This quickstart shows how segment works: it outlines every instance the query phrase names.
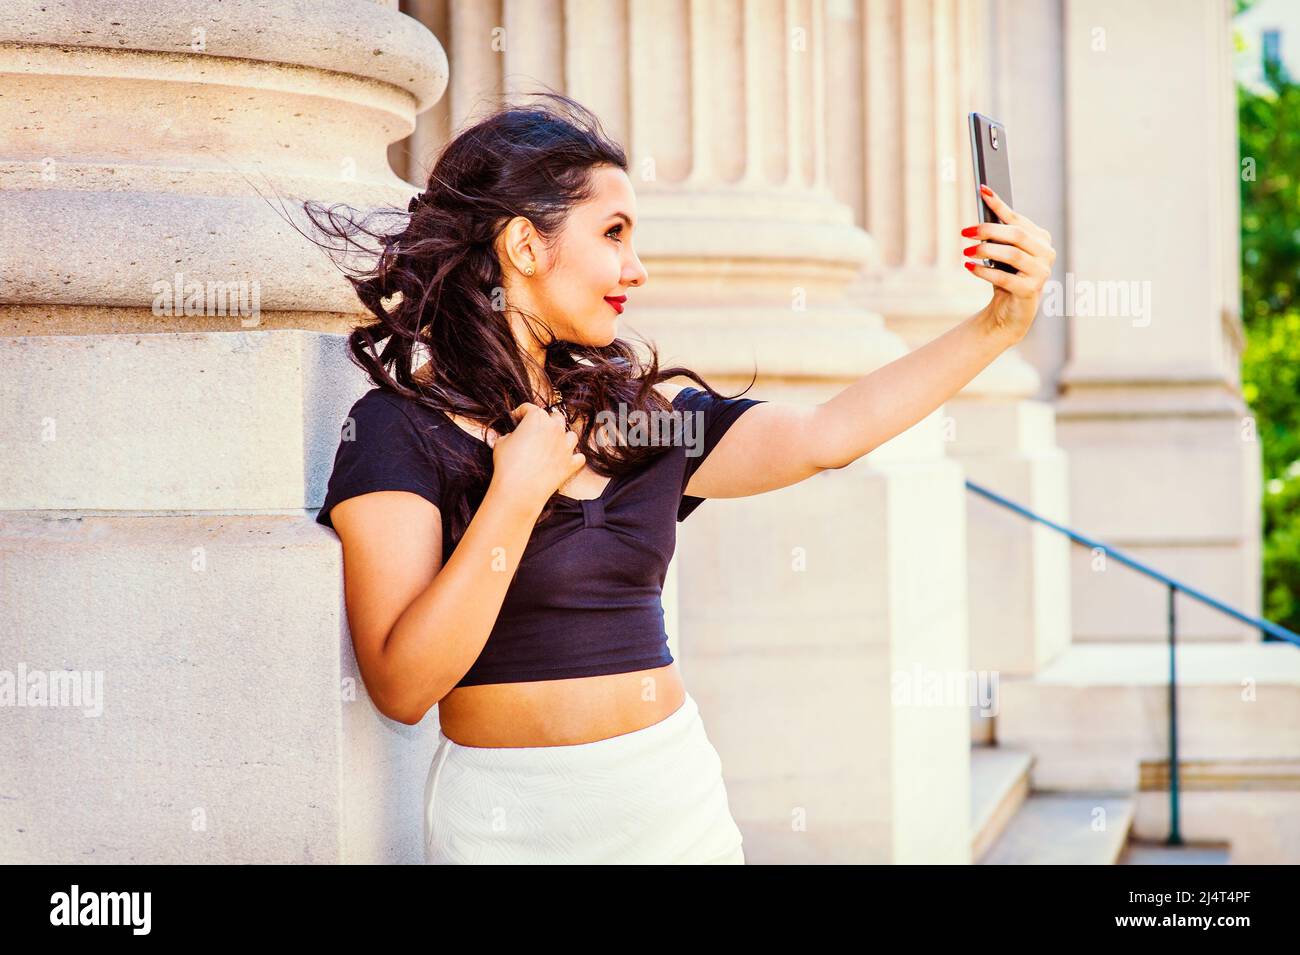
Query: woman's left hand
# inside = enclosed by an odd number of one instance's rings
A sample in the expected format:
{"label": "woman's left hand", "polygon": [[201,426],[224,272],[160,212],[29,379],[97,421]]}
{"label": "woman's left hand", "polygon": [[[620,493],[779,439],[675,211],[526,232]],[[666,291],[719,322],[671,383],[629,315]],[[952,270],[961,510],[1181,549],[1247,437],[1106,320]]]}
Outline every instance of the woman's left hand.
{"label": "woman's left hand", "polygon": [[995,286],[992,299],[983,314],[994,329],[1018,341],[1026,335],[1037,312],[1042,289],[1051,272],[1056,256],[1049,232],[1013,210],[987,186],[980,185],[984,200],[1002,223],[983,223],[962,230],[961,235],[986,240],[964,250],[964,255],[1001,261],[1017,269],[1018,275],[967,261],[965,265],[974,274]]}

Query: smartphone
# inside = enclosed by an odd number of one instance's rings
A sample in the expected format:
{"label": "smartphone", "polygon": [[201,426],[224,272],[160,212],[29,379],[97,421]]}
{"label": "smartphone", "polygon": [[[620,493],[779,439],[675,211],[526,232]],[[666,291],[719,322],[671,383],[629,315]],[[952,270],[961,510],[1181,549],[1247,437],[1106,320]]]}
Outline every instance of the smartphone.
{"label": "smartphone", "polygon": [[[1008,147],[1005,126],[996,120],[977,112],[969,112],[968,123],[972,154],[972,165],[976,182],[976,195],[979,218],[982,223],[1001,222],[985,201],[978,185],[986,185],[1013,209]],[[1003,262],[985,258],[984,265],[1014,274],[1020,274],[1015,267]]]}

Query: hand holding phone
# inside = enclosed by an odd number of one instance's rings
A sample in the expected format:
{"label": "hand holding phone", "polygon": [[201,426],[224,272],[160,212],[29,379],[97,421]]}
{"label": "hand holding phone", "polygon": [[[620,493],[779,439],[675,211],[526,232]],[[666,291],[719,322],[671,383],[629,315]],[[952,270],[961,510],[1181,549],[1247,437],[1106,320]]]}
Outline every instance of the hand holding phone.
{"label": "hand holding phone", "polygon": [[[1005,126],[998,121],[977,112],[969,112],[968,123],[972,153],[972,166],[974,171],[978,212],[981,223],[998,223],[1003,222],[987,204],[979,190],[981,184],[989,186],[1009,206],[1013,206],[1007,140]],[[1004,262],[986,258],[983,265],[1016,275],[1020,274],[1016,268]]]}

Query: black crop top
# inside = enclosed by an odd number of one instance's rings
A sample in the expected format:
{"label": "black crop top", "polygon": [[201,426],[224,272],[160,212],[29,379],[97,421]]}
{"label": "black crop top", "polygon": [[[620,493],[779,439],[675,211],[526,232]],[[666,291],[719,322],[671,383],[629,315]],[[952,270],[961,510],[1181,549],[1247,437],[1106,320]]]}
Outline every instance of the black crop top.
{"label": "black crop top", "polygon": [[[566,679],[658,668],[674,662],[667,645],[661,596],[667,568],[675,550],[676,528],[704,499],[683,494],[691,477],[732,424],[761,398],[716,399],[698,388],[685,387],[673,398],[673,410],[684,412],[676,443],[637,472],[610,479],[598,499],[580,500],[561,495],[554,516],[534,529],[481,655],[456,686]],[[345,422],[325,498],[315,520],[331,529],[330,508],[349,497],[380,490],[409,490],[441,507],[441,493],[451,461],[438,454],[440,443],[449,440],[478,447],[490,470],[492,449],[445,416],[381,388],[371,389],[351,407],[352,438]],[[444,565],[454,548],[445,511],[442,515]]]}

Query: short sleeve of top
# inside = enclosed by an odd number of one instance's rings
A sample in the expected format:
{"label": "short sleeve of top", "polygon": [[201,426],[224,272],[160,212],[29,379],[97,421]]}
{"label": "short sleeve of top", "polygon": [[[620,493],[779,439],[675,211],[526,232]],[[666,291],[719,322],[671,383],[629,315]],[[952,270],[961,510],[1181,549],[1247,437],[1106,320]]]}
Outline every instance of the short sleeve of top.
{"label": "short sleeve of top", "polygon": [[764,403],[762,399],[743,398],[715,398],[707,392],[693,387],[685,387],[673,398],[674,409],[697,414],[693,441],[685,447],[685,469],[682,481],[682,496],[677,515],[677,522],[684,521],[706,498],[685,495],[685,489],[692,477],[726,432],[745,411],[758,404]]}
{"label": "short sleeve of top", "polygon": [[316,518],[317,523],[333,528],[330,512],[334,505],[349,498],[376,491],[393,490],[413,492],[440,507],[442,482],[436,461],[430,452],[428,442],[407,412],[400,404],[401,399],[380,389],[374,389],[363,396],[353,405],[340,430],[340,439],[325,498]]}

